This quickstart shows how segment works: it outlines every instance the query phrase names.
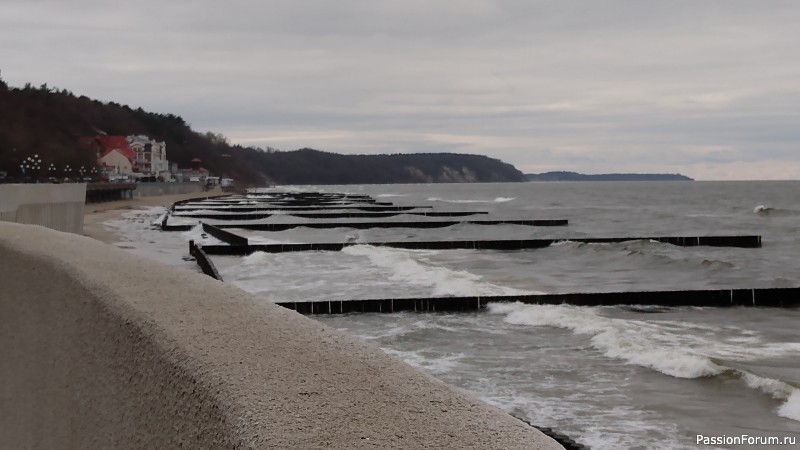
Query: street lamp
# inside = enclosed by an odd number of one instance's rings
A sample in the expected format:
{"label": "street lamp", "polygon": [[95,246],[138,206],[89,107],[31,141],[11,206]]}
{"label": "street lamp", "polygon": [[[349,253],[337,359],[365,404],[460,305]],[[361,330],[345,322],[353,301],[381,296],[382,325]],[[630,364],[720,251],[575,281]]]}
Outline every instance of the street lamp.
{"label": "street lamp", "polygon": [[21,167],[23,171],[23,175],[26,175],[27,171],[33,171],[33,173],[37,173],[41,168],[42,161],[36,153],[33,157],[27,156],[23,161]]}

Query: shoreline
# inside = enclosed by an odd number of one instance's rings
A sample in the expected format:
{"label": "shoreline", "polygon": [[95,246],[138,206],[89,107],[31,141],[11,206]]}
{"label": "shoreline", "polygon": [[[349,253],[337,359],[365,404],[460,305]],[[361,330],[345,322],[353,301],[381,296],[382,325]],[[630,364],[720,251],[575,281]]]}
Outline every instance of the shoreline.
{"label": "shoreline", "polygon": [[191,193],[144,197],[132,199],[98,203],[89,203],[85,205],[83,235],[107,244],[113,244],[119,241],[120,232],[118,230],[108,229],[103,225],[106,221],[120,217],[124,213],[149,207],[162,206],[167,207],[179,201],[209,195],[209,196],[222,194],[222,190],[218,187],[206,192],[195,192]]}

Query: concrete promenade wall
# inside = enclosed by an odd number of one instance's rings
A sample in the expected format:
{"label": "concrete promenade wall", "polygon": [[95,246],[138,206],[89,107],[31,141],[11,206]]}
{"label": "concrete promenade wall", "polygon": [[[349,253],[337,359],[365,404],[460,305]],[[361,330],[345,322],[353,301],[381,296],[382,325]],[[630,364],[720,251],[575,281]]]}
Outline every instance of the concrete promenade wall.
{"label": "concrete promenade wall", "polygon": [[0,221],[14,222],[26,224],[37,224],[56,230],[81,234],[83,229],[84,211],[86,192],[86,185],[79,183],[67,184],[0,184]]}
{"label": "concrete promenade wall", "polygon": [[201,183],[177,183],[156,182],[152,183],[136,183],[136,188],[133,192],[134,198],[167,195],[183,194],[197,192],[203,192],[204,185]]}
{"label": "concrete promenade wall", "polygon": [[536,430],[462,392],[452,388],[361,341],[203,275],[158,264],[85,237],[53,231],[36,226],[0,222],[0,448],[66,449],[103,448],[237,448],[352,449],[451,448],[558,449],[559,445]]}

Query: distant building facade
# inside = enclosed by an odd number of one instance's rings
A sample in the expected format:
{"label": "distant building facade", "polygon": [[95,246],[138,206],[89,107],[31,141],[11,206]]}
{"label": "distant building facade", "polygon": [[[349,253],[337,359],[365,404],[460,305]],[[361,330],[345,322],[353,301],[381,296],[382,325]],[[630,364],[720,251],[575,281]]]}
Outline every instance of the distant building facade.
{"label": "distant building facade", "polygon": [[169,163],[166,157],[166,142],[160,142],[143,135],[133,135],[126,138],[127,142],[134,153],[134,161],[139,173],[152,176],[169,176]]}
{"label": "distant building facade", "polygon": [[109,150],[98,160],[100,164],[105,170],[107,172],[111,172],[115,174],[126,175],[133,175],[133,168],[131,160],[124,152],[119,149],[115,148],[110,150]]}
{"label": "distant building facade", "polygon": [[106,176],[117,175],[131,176],[135,178],[148,177],[160,177],[164,179],[171,179],[169,163],[166,157],[166,143],[157,141],[142,135],[120,136],[97,135],[80,139],[80,147],[94,153]]}

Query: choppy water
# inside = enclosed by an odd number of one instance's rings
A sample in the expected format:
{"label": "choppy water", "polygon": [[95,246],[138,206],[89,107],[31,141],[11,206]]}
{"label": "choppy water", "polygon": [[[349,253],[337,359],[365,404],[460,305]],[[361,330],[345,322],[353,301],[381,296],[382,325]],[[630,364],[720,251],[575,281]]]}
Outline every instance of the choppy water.
{"label": "choppy water", "polygon": [[[544,249],[508,252],[461,250],[435,251],[404,250],[358,245],[339,252],[256,254],[243,258],[219,257],[214,260],[226,280],[271,301],[457,295],[800,286],[800,235],[800,182],[694,182],[690,183],[560,183],[306,187],[296,189],[367,194],[401,205],[432,205],[438,210],[482,210],[491,214],[475,218],[570,219],[570,226],[554,228],[468,225],[422,230],[407,228],[356,230],[344,228],[321,230],[298,228],[281,232],[241,232],[255,242],[318,242],[459,239],[510,239],[681,235],[762,234],[763,249],[685,248],[641,240],[614,244],[582,244],[567,242]],[[697,448],[694,435],[800,436],[800,310],[681,308],[654,310],[615,307],[593,308],[508,304],[492,306],[487,312],[466,314],[374,314],[316,317],[323,322],[360,337],[450,383],[537,424],[554,428],[595,449]],[[158,209],[110,225],[120,227],[132,241],[122,245],[180,265],[187,238],[204,239],[199,231],[167,236],[135,222],[143,217],[155,219]],[[404,215],[379,220],[416,220]],[[276,217],[269,220],[297,222],[297,218]]]}

